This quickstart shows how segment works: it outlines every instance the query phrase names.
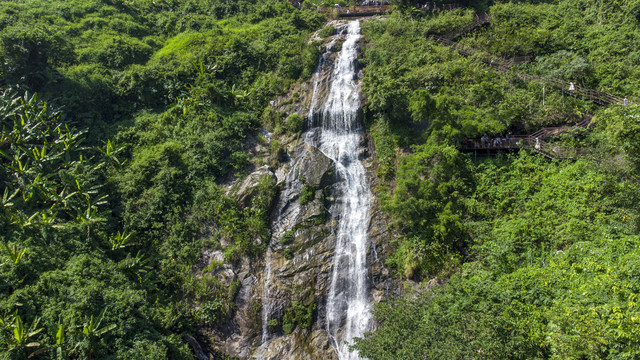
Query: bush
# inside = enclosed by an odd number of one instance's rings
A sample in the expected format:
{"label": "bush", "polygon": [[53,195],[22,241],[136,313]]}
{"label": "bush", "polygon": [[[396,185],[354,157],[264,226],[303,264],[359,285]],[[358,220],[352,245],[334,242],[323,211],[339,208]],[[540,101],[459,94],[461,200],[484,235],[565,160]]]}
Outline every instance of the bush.
{"label": "bush", "polygon": [[275,166],[276,164],[286,162],[288,158],[288,156],[284,147],[278,140],[273,140],[270,147],[269,148],[269,153],[271,156],[271,163]]}
{"label": "bush", "polygon": [[301,205],[304,205],[314,200],[315,196],[315,190],[312,186],[306,185],[301,189],[301,191],[299,197],[299,201]]}
{"label": "bush", "polygon": [[303,129],[305,120],[304,119],[304,118],[299,115],[294,113],[288,116],[285,121],[285,128],[287,133],[290,134],[295,134],[300,133]]}
{"label": "bush", "polygon": [[319,33],[319,36],[323,38],[325,38],[331,36],[335,33],[335,29],[333,26],[327,25],[329,26],[325,26]]}
{"label": "bush", "polygon": [[99,63],[109,68],[118,69],[123,69],[126,65],[146,63],[152,53],[152,47],[132,37],[104,35],[98,38],[96,42],[91,46],[78,51],[78,59],[83,62],[88,63]]}
{"label": "bush", "polygon": [[298,326],[302,328],[308,328],[311,326],[313,318],[313,312],[315,311],[316,307],[315,303],[305,306],[301,303],[295,300],[291,305],[286,311],[283,317],[282,323],[284,334],[289,334]]}

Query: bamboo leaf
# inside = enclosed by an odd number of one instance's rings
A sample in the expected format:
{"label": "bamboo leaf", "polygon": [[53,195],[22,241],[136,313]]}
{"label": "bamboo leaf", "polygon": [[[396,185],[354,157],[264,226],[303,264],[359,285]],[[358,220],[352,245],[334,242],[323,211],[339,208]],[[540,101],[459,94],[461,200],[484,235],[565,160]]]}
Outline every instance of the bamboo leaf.
{"label": "bamboo leaf", "polygon": [[16,317],[14,328],[13,330],[14,334],[14,338],[18,344],[19,344],[23,343],[24,339],[24,330],[22,321],[20,316],[18,314]]}
{"label": "bamboo leaf", "polygon": [[106,326],[98,330],[95,330],[94,333],[96,336],[100,336],[107,332],[112,330],[116,328],[117,326],[116,324],[113,324]]}
{"label": "bamboo leaf", "polygon": [[64,343],[65,339],[65,326],[63,325],[59,325],[59,326],[56,333],[56,345],[61,345]]}

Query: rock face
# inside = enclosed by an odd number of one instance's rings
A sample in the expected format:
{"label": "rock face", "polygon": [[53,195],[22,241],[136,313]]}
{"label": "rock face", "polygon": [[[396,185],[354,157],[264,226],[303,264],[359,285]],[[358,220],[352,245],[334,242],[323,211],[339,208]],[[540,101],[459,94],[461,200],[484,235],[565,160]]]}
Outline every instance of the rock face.
{"label": "rock face", "polygon": [[235,196],[237,201],[241,207],[246,207],[251,205],[251,198],[256,194],[257,188],[260,182],[264,180],[264,177],[271,178],[275,181],[277,179],[275,175],[271,169],[266,165],[259,168],[255,171],[246,177],[240,186]]}
{"label": "rock face", "polygon": [[[268,298],[263,300],[263,310],[268,309],[265,319],[271,324],[267,329],[269,340],[255,352],[254,359],[274,359],[331,358],[326,354],[322,354],[318,349],[330,349],[327,336],[323,329],[323,312],[329,285],[335,235],[336,218],[332,214],[337,213],[335,204],[330,200],[340,196],[335,192],[337,179],[333,162],[317,150],[301,141],[293,144],[291,165],[287,175],[282,181],[283,190],[273,215],[273,232],[270,263],[272,276],[269,280],[265,275],[261,280],[261,286],[268,286]],[[285,314],[291,309],[294,302],[308,308],[315,306],[311,331],[297,326],[291,334],[285,334]],[[305,201],[301,201],[301,190],[306,187],[310,194]],[[312,347],[310,335],[315,343]]]}
{"label": "rock face", "polygon": [[[236,310],[227,325],[213,334],[211,341],[213,347],[232,357],[242,359],[337,359],[337,354],[329,338],[326,321],[326,306],[331,280],[337,226],[342,207],[339,178],[333,161],[301,139],[283,140],[289,160],[275,170],[263,165],[234,187],[237,201],[243,206],[250,206],[250,199],[259,180],[266,175],[275,178],[280,189],[272,213],[271,242],[263,262],[245,259],[236,268],[222,267],[216,275],[228,282],[239,281],[240,288],[235,298]],[[392,235],[388,229],[389,220],[379,208],[374,196],[369,222],[368,234],[370,246],[367,255],[372,302],[377,303],[387,295],[396,293],[399,288],[398,283],[390,278],[389,270],[383,265]],[[271,104],[279,110],[304,116],[311,105],[312,86],[305,84],[292,90],[300,100],[296,103],[280,98]],[[360,145],[359,157],[364,165],[371,189],[377,188],[375,152],[372,143],[365,138]],[[321,61],[331,63],[340,44],[338,36],[329,43]],[[319,92],[327,92],[329,72],[318,75],[321,85],[317,87]],[[315,94],[321,98],[327,95]]]}
{"label": "rock face", "polygon": [[[270,340],[262,345],[262,311],[265,280],[265,264],[251,259],[244,259],[235,268],[224,264],[214,274],[228,285],[237,280],[241,284],[235,299],[236,310],[227,325],[213,334],[211,341],[216,350],[238,359],[338,359],[328,337],[325,322],[326,302],[334,253],[335,233],[340,210],[338,179],[335,172],[335,164],[318,150],[306,144],[299,138],[287,144],[290,160],[275,171],[265,166],[248,175],[240,185],[236,185],[235,196],[239,204],[250,204],[251,195],[260,177],[267,176],[275,177],[280,188],[279,197],[273,211],[272,224],[271,262],[273,276],[269,283],[272,313],[268,317],[274,324],[270,328]],[[384,265],[384,256],[389,249],[389,242],[392,235],[388,229],[389,220],[374,201],[369,222],[369,237],[371,245],[367,259],[371,284],[371,296],[374,303],[399,291],[398,283],[390,277],[389,271]],[[283,316],[292,307],[293,301],[307,307],[315,304],[311,328],[296,326],[290,334],[285,334],[283,328]],[[371,143],[365,139],[362,144],[361,159],[366,169],[372,189],[377,186],[375,152]],[[220,251],[203,253],[204,263],[223,262],[224,254]],[[300,204],[300,194],[304,186],[313,188],[313,199],[306,203]],[[285,186],[288,180],[289,188]]]}
{"label": "rock face", "polygon": [[[289,174],[296,173],[299,181],[292,181],[291,189],[282,189],[274,215],[271,262],[273,276],[266,285],[264,270],[255,287],[255,296],[259,298],[265,285],[270,287],[271,313],[267,319],[277,325],[270,327],[270,339],[254,351],[250,359],[338,359],[335,350],[331,345],[326,330],[326,305],[334,253],[336,229],[341,206],[338,182],[333,162],[317,150],[300,141],[291,144],[292,161],[288,166]],[[373,302],[377,303],[387,295],[398,293],[399,283],[391,278],[389,271],[384,265],[384,255],[389,249],[389,242],[392,235],[388,228],[389,220],[374,201],[368,232],[371,246],[368,252],[367,260],[371,282],[371,295]],[[315,303],[312,326],[306,329],[298,327],[290,334],[285,334],[282,328],[284,316],[294,301],[308,307]],[[376,161],[371,150],[360,153],[371,185],[375,185]],[[313,201],[300,205],[300,192],[303,186],[312,186],[315,194]],[[370,142],[364,141],[362,148],[367,149]],[[283,187],[286,181],[282,178],[280,183]]]}
{"label": "rock face", "polygon": [[256,360],[267,359],[284,359],[317,360],[337,360],[337,357],[329,345],[329,341],[326,331],[322,330],[309,331],[294,333],[277,338],[271,341],[268,346],[260,347],[251,358]]}

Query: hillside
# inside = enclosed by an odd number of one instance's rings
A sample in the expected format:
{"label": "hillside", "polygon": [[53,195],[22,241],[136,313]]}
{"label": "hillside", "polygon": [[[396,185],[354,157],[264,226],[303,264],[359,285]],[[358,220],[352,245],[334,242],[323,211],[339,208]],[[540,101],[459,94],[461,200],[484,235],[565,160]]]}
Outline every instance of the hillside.
{"label": "hillside", "polygon": [[[367,23],[364,32],[366,38],[364,92],[368,100],[367,114],[381,164],[379,175],[388,180],[378,191],[401,234],[389,265],[416,282],[404,297],[393,297],[377,308],[378,330],[355,346],[369,359],[480,358],[511,359],[558,358],[562,359],[631,358],[637,356],[638,342],[634,324],[639,319],[635,303],[638,232],[638,154],[637,91],[633,53],[638,30],[637,7],[625,2],[566,1],[531,3],[523,1],[482,6],[492,21],[454,39],[465,51],[474,50],[471,57],[426,37],[445,33],[474,19],[470,10],[457,10],[428,17],[409,9],[384,21]],[[482,156],[487,150],[464,154],[455,147],[467,139],[504,137],[508,134],[530,134],[543,127],[569,125],[568,131],[544,139],[557,148],[580,148],[579,156],[571,160],[550,160],[531,150]],[[631,105],[601,106],[551,86],[556,79],[632,99]],[[500,69],[481,61],[489,57],[511,58],[528,55],[533,61],[507,69]],[[593,114],[593,119],[586,129],[572,125]]]}
{"label": "hillside", "polygon": [[[350,207],[367,207],[346,233],[364,232],[365,287],[374,312],[352,349],[368,359],[633,359],[640,353],[638,294],[640,202],[640,72],[640,2],[619,0],[469,1],[436,10],[419,1],[395,0],[392,13],[360,20],[357,33],[335,14],[316,12],[317,6],[355,5],[356,1],[303,1],[301,7],[279,0],[72,0],[1,0],[0,5],[0,194],[0,351],[6,359],[348,358],[340,343],[343,324],[326,313],[343,311],[333,283],[339,278],[337,249]],[[346,43],[355,48],[349,80],[359,94],[344,94],[357,139],[350,139],[350,152],[331,155],[332,135],[318,135],[329,113],[332,83]],[[529,146],[487,147],[482,139],[520,137],[528,138]],[[358,162],[357,197],[342,183],[355,173],[341,170]],[[583,95],[597,93],[606,103]]]}

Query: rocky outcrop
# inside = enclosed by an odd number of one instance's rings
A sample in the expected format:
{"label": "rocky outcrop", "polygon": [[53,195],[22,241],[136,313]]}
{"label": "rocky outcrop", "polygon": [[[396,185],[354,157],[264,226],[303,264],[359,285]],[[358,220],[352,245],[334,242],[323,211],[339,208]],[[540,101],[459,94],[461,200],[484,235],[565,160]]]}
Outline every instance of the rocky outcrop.
{"label": "rocky outcrop", "polygon": [[[215,275],[227,283],[238,282],[241,286],[235,298],[235,312],[224,328],[216,330],[211,336],[211,343],[215,348],[232,357],[242,359],[338,359],[333,344],[326,330],[326,304],[330,286],[336,239],[336,230],[342,208],[339,178],[333,161],[300,138],[279,139],[286,150],[288,160],[272,168],[264,166],[258,168],[241,182],[229,187],[241,206],[250,206],[256,187],[265,176],[275,180],[279,189],[272,212],[271,240],[268,252],[269,272],[266,264],[252,259],[244,259],[233,268],[226,265],[219,267]],[[369,222],[368,232],[370,247],[367,253],[372,302],[377,303],[387,295],[396,293],[399,288],[384,265],[385,255],[390,249],[389,220],[379,208],[374,196]],[[313,84],[301,84],[293,89],[289,96],[275,100],[271,105],[279,112],[307,115],[314,89]],[[371,189],[377,188],[375,152],[372,143],[365,138],[360,147],[359,157],[365,167]],[[323,103],[327,93],[329,72],[319,73],[316,97]],[[335,60],[335,52],[340,46],[339,40],[324,44],[335,51],[325,51],[321,61],[329,63]],[[309,310],[311,318],[308,324],[291,316],[298,309]],[[263,324],[268,328],[267,341],[263,343]],[[222,252],[208,255],[212,262],[220,256]],[[264,309],[268,309],[266,319],[262,316]],[[257,143],[254,148],[261,149]]]}
{"label": "rocky outcrop", "polygon": [[[325,321],[325,304],[329,287],[335,241],[335,232],[340,212],[339,189],[334,163],[320,152],[300,139],[293,139],[286,146],[290,160],[275,171],[266,166],[259,168],[234,187],[236,200],[241,204],[250,204],[251,195],[259,179],[265,175],[276,178],[280,192],[273,211],[271,240],[273,275],[270,287],[272,311],[268,318],[274,325],[270,327],[271,340],[261,345],[262,331],[262,297],[265,280],[264,264],[258,263],[253,259],[245,259],[235,266],[221,265],[214,274],[228,285],[238,280],[240,288],[235,298],[236,309],[229,323],[211,335],[211,340],[215,348],[226,354],[239,359],[338,359],[327,335]],[[391,278],[389,271],[384,265],[385,255],[389,250],[389,244],[392,234],[388,228],[389,219],[374,201],[369,222],[369,237],[371,246],[367,259],[372,286],[371,293],[373,302],[377,303],[387,295],[399,293],[399,284]],[[283,329],[284,315],[295,301],[305,306],[315,305],[311,328],[295,327],[292,333],[286,335]],[[365,167],[372,188],[377,188],[375,152],[371,143],[365,139],[361,145],[360,157]],[[221,250],[203,253],[204,266],[215,262],[224,263],[224,255]],[[313,189],[313,197],[308,203],[300,204],[300,194],[305,186]]]}
{"label": "rocky outcrop", "polygon": [[[295,174],[299,183],[288,178],[292,191],[283,190],[274,214],[272,249],[273,277],[270,284],[271,313],[268,319],[274,323],[271,339],[257,348],[251,359],[333,359],[337,356],[326,332],[326,302],[331,280],[335,242],[335,233],[341,206],[338,182],[333,162],[314,148],[301,142],[297,142],[291,146],[292,162],[287,168],[289,174]],[[389,270],[384,266],[385,253],[390,250],[389,245],[392,234],[389,228],[389,219],[379,208],[375,200],[369,221],[369,237],[371,246],[367,258],[371,283],[372,302],[377,303],[386,296],[399,293],[399,283],[391,278]],[[292,334],[284,334],[282,327],[284,314],[294,301],[305,305],[316,304],[312,325],[310,329],[296,328]],[[375,158],[367,140],[363,140],[360,156],[366,168],[370,184],[377,187]],[[303,186],[311,186],[315,191],[314,199],[307,204],[300,204],[300,192]],[[278,178],[283,187],[287,180],[282,173]],[[264,287],[264,277],[258,282]]]}
{"label": "rocky outcrop", "polygon": [[[257,264],[247,259],[233,269],[230,265],[222,265],[216,271],[215,276],[229,284],[236,279],[241,285],[235,300],[236,310],[232,318],[225,327],[214,332],[212,339],[214,346],[225,354],[241,359],[253,358],[258,359],[333,359],[331,347],[322,322],[325,297],[328,291],[334,244],[333,229],[336,225],[336,219],[330,214],[337,213],[331,199],[340,197],[334,191],[336,180],[334,163],[316,149],[306,144],[300,139],[295,139],[286,145],[290,160],[274,172],[265,166],[248,175],[241,184],[235,186],[235,196],[239,204],[249,206],[251,197],[258,182],[266,175],[278,179],[279,197],[273,211],[271,251],[271,261],[273,269],[273,280],[269,283],[272,313],[269,317],[273,324],[270,328],[273,340],[261,346],[262,331],[262,297],[265,280],[264,264]],[[314,306],[312,326],[306,329],[297,324],[289,335],[283,328],[284,315],[295,301],[305,307]],[[222,260],[223,254],[219,251],[204,254],[205,265]],[[305,186],[312,195],[302,204],[300,194]]]}
{"label": "rocky outcrop", "polygon": [[337,356],[330,345],[326,331],[322,330],[315,330],[313,331],[297,331],[291,334],[279,337],[270,342],[268,346],[260,347],[254,354],[251,359],[259,360],[268,359],[325,360],[337,360]]}
{"label": "rocky outcrop", "polygon": [[242,207],[246,207],[251,205],[251,198],[256,194],[258,190],[258,186],[261,181],[265,181],[265,178],[269,178],[273,180],[273,183],[275,183],[277,179],[274,173],[270,167],[265,165],[248,175],[240,185],[240,186],[236,193],[235,197],[238,203]]}
{"label": "rocky outcrop", "polygon": [[[331,199],[339,197],[335,192],[337,179],[333,162],[313,147],[300,141],[293,145],[291,163],[287,178],[282,181],[283,190],[274,214],[271,263],[273,276],[268,284],[263,277],[261,285],[270,287],[268,321],[273,324],[269,328],[271,340],[260,346],[254,354],[254,358],[265,359],[301,359],[332,358],[329,354],[323,353],[318,349],[325,349],[332,352],[324,327],[324,305],[330,284],[330,275],[335,241],[334,230],[338,220],[332,214],[339,213]],[[285,335],[284,316],[294,302],[306,307],[315,306],[311,329],[296,327],[293,333]],[[301,202],[300,193],[304,187],[310,188],[311,195],[307,202]]]}
{"label": "rocky outcrop", "polygon": [[384,265],[388,254],[392,253],[391,240],[396,236],[390,228],[391,220],[388,214],[381,210],[379,200],[375,195],[376,189],[380,186],[380,181],[377,176],[378,166],[375,148],[373,140],[370,136],[366,136],[361,145],[361,160],[367,172],[368,181],[374,195],[370,216],[368,234],[371,246],[367,259],[369,266],[369,273],[372,284],[372,293],[373,303],[376,304],[386,297],[400,294],[402,290],[402,282],[393,278],[390,270]]}

